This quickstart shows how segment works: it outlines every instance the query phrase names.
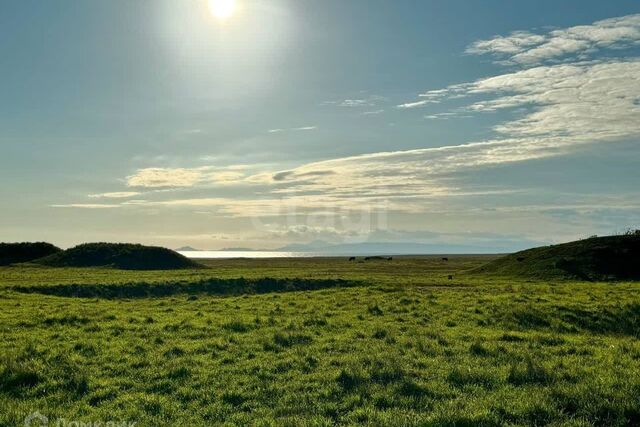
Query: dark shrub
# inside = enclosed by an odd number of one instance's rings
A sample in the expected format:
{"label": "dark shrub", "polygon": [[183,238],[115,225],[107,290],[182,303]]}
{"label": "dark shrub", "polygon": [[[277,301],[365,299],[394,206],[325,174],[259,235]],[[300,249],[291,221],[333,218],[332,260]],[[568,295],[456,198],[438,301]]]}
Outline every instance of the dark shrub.
{"label": "dark shrub", "polygon": [[165,248],[130,244],[89,243],[80,245],[62,252],[59,252],[39,260],[38,263],[54,267],[110,267],[127,270],[166,270],[201,267],[200,265],[176,252]]}
{"label": "dark shrub", "polygon": [[42,242],[36,243],[0,243],[0,265],[7,265],[17,263],[28,262],[52,255],[62,251],[61,249],[51,244]]}

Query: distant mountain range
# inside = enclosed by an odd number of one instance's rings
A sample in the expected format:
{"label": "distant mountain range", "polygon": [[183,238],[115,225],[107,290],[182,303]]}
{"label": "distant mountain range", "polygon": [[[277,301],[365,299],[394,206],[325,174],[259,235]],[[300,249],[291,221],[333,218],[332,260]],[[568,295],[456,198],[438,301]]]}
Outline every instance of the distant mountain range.
{"label": "distant mountain range", "polygon": [[[509,253],[540,245],[542,243],[525,241],[519,242],[508,241],[485,245],[481,244],[416,243],[412,242],[368,242],[335,244],[319,240],[306,243],[296,243],[273,249],[226,248],[221,251],[253,252],[306,252],[330,255],[410,255],[433,254],[480,254]],[[196,250],[192,248],[185,249],[181,248],[179,251]]]}
{"label": "distant mountain range", "polygon": [[196,249],[192,247],[188,246],[183,246],[185,247],[181,247],[174,250],[178,252],[183,251],[187,251],[185,252],[192,251],[199,251],[199,249]]}
{"label": "distant mountain range", "polygon": [[[431,244],[408,242],[371,242],[330,244],[326,242],[319,241],[315,241],[308,244],[291,244],[278,249],[278,251],[305,252],[315,252],[342,255],[408,255],[431,254],[477,253],[493,253],[504,252],[506,248],[487,247],[472,245],[450,244]],[[509,252],[513,249],[505,251]]]}

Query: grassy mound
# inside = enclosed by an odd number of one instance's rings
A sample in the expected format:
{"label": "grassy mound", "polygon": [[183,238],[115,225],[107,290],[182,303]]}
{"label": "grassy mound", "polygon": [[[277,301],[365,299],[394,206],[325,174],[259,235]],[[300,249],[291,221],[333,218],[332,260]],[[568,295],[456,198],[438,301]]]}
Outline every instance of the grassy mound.
{"label": "grassy mound", "polygon": [[640,280],[640,235],[626,235],[620,236],[596,237],[569,243],[531,249],[520,252],[503,257],[475,270],[477,272],[509,276],[520,276],[534,278],[561,278],[585,280]]}
{"label": "grassy mound", "polygon": [[31,261],[37,259],[61,252],[61,249],[51,244],[43,242],[39,242],[35,243],[0,243],[0,265],[7,265]]}
{"label": "grassy mound", "polygon": [[127,270],[168,270],[200,267],[200,265],[177,253],[168,249],[160,247],[154,247],[132,244],[89,243],[80,245],[38,260],[37,263],[53,267],[109,267]]}

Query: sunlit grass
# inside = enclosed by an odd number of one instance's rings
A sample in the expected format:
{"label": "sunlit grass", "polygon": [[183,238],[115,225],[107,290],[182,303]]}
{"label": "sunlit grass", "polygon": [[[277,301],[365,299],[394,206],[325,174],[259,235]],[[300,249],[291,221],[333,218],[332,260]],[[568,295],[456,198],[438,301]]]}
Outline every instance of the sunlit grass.
{"label": "sunlit grass", "polygon": [[[636,284],[521,282],[515,280],[468,277],[461,272],[483,260],[422,258],[360,264],[344,260],[216,261],[208,271],[154,272],[122,272],[110,270],[60,270],[14,267],[0,270],[0,425],[21,425],[26,415],[37,410],[53,419],[82,420],[130,419],[141,425],[175,424],[298,425],[372,424],[377,425],[626,425],[640,422],[640,295]],[[198,282],[212,277],[346,279],[352,286],[329,286],[315,290],[283,289],[261,294],[215,295],[194,288],[168,296],[73,297],[17,292],[12,287],[145,283]]]}

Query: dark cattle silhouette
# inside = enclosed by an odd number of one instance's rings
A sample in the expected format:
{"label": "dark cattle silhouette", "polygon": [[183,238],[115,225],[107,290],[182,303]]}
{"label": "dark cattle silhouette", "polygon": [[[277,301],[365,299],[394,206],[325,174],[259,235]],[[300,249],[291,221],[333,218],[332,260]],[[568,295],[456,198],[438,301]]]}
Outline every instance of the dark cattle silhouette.
{"label": "dark cattle silhouette", "polygon": [[453,275],[449,275],[448,278],[448,280],[453,280]]}
{"label": "dark cattle silhouette", "polygon": [[526,259],[523,257],[518,257],[517,260],[518,262],[522,262]]}
{"label": "dark cattle silhouette", "polygon": [[442,261],[449,261],[449,258],[448,257],[444,257],[443,256]]}
{"label": "dark cattle silhouette", "polygon": [[356,257],[351,257],[350,256],[349,261],[355,261],[356,259]]}

